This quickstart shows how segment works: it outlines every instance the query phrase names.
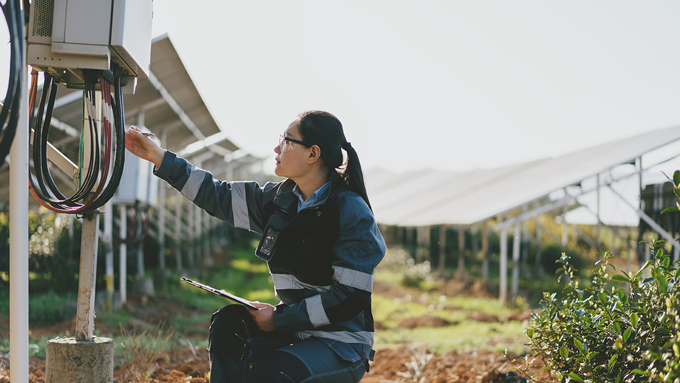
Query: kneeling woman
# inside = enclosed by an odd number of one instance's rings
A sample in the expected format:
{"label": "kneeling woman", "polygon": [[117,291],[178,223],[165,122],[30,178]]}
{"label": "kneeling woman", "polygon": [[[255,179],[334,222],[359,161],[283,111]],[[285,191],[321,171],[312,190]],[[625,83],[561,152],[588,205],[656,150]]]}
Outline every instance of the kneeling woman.
{"label": "kneeling woman", "polygon": [[[384,256],[385,244],[375,222],[367,195],[357,154],[345,137],[340,121],[329,112],[311,111],[302,114],[288,126],[276,147],[276,174],[288,179],[279,183],[268,183],[261,187],[256,182],[221,182],[214,180],[211,174],[164,150],[133,126],[126,134],[126,147],[130,152],[155,164],[154,173],[210,214],[236,226],[263,234],[255,255],[266,261],[275,284],[276,295],[282,302],[277,305],[254,303],[260,310],[248,309],[240,305],[227,306],[213,314],[209,334],[209,345],[212,382],[358,382],[368,369],[368,361],[373,359],[374,324],[371,309],[371,297],[374,269]],[[342,149],[347,152],[347,162],[343,165]]]}

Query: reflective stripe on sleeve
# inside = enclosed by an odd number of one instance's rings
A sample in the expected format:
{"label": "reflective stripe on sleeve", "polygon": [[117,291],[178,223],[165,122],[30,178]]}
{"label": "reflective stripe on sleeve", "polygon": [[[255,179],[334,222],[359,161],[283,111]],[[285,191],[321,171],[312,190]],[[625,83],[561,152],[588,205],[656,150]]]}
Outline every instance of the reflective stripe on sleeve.
{"label": "reflective stripe on sleeve", "polygon": [[232,194],[232,203],[233,223],[235,227],[250,230],[250,222],[246,196],[245,183],[241,182],[234,182],[231,184]]}
{"label": "reflective stripe on sleeve", "polygon": [[316,328],[331,324],[324,310],[322,302],[321,295],[320,294],[305,299],[307,310],[310,320],[311,324]]}
{"label": "reflective stripe on sleeve", "polygon": [[366,344],[372,347],[374,343],[374,332],[362,331],[353,332],[345,331],[323,331],[308,330],[304,331],[300,331],[295,333],[296,338],[304,340],[313,336],[320,338],[332,339],[346,343],[357,343]]}
{"label": "reflective stripe on sleeve", "polygon": [[190,168],[190,175],[184,186],[181,191],[181,193],[190,200],[193,202],[197,195],[201,185],[205,178],[206,170],[199,169],[192,165]]}
{"label": "reflective stripe on sleeve", "polygon": [[334,274],[333,278],[341,284],[359,289],[370,292],[372,292],[373,284],[373,275],[355,270],[337,266],[333,266]]}
{"label": "reflective stripe on sleeve", "polygon": [[308,284],[301,281],[294,276],[289,274],[271,274],[275,285],[275,290],[302,290],[307,289],[315,291],[320,293],[329,291],[332,286],[320,286]]}

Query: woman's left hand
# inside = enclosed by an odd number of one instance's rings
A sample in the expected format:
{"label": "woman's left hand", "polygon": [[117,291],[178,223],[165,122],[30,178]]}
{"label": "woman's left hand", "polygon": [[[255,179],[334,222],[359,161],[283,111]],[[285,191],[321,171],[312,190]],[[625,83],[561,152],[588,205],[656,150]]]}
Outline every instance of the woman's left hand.
{"label": "woman's left hand", "polygon": [[266,303],[256,302],[250,302],[255,306],[259,308],[259,310],[248,309],[248,313],[253,317],[258,327],[258,328],[264,331],[274,331],[276,327],[273,315],[275,307],[271,305]]}

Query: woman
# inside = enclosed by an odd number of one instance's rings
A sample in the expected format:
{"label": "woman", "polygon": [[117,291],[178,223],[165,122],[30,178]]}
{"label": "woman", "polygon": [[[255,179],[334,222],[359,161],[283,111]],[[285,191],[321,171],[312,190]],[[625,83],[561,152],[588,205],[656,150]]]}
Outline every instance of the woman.
{"label": "woman", "polygon": [[[373,359],[374,324],[371,309],[371,297],[374,269],[384,256],[385,244],[375,222],[367,195],[357,154],[345,137],[340,121],[330,113],[319,111],[301,113],[287,128],[274,149],[277,155],[275,173],[288,179],[279,183],[268,183],[261,187],[256,182],[217,182],[211,174],[164,150],[133,126],[126,134],[126,148],[134,154],[155,163],[154,172],[207,212],[236,226],[263,234],[255,254],[266,261],[275,284],[276,295],[282,302],[276,306],[254,301],[259,310],[248,309],[240,305],[227,306],[213,314],[209,334],[209,345],[212,382],[358,382],[368,370],[368,361]],[[341,149],[347,152],[345,167]]]}

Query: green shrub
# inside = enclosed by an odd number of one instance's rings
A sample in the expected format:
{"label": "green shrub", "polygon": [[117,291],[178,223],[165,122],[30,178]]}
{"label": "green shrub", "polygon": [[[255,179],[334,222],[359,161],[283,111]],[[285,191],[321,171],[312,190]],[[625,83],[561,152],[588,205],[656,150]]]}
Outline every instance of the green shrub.
{"label": "green shrub", "polygon": [[[680,349],[678,343],[680,332],[680,318],[677,307],[680,302],[680,285],[675,283],[680,274],[680,270],[663,249],[663,240],[651,243],[653,258],[636,273],[609,275],[610,268],[616,270],[608,261],[614,256],[607,252],[597,264],[589,287],[581,288],[573,266],[569,262],[569,257],[565,255],[557,262],[563,265],[557,272],[568,279],[561,302],[556,299],[556,294],[545,293],[541,305],[544,309],[538,314],[534,314],[532,322],[526,331],[530,341],[529,345],[537,356],[542,358],[552,371],[562,376],[562,381],[623,382],[647,381],[654,382],[680,382]],[[630,293],[625,292],[623,285],[629,285]],[[643,277],[647,271],[651,278]]]}

